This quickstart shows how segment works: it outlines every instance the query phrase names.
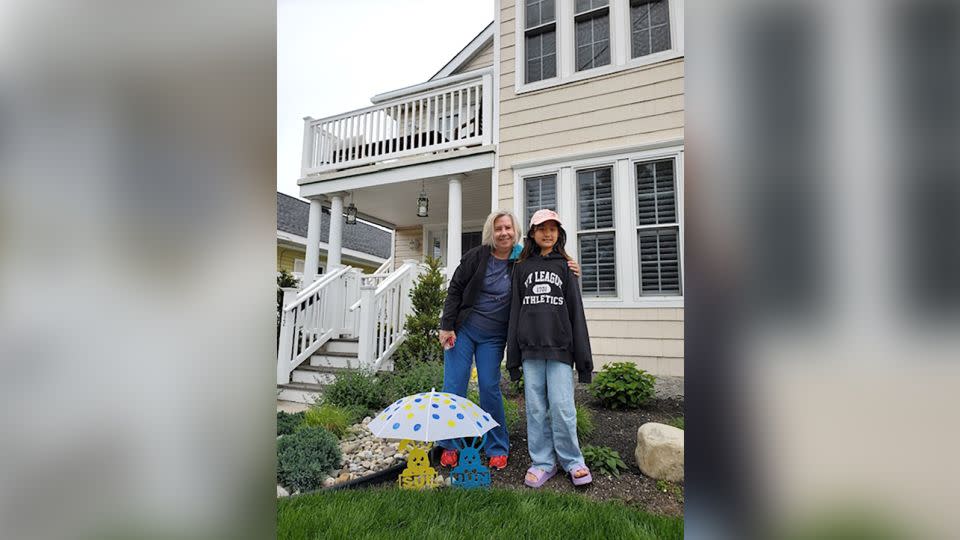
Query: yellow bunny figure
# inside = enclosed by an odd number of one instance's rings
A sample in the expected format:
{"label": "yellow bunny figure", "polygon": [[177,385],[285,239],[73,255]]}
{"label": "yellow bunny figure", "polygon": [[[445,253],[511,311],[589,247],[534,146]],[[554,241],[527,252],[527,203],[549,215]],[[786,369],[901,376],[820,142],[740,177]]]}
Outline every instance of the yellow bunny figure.
{"label": "yellow bunny figure", "polygon": [[427,452],[433,444],[429,442],[410,441],[405,439],[399,445],[398,449],[402,452],[409,448],[411,449],[408,458],[408,465],[400,475],[398,479],[398,484],[401,489],[432,489],[438,485],[436,471],[430,466]]}

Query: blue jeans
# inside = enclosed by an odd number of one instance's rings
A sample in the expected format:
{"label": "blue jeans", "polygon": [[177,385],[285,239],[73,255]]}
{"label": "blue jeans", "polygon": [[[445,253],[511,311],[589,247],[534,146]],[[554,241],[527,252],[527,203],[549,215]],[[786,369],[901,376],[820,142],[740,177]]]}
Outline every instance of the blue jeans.
{"label": "blue jeans", "polygon": [[585,465],[578,441],[576,426],[576,410],[574,400],[573,370],[571,366],[559,360],[526,359],[522,361],[526,407],[528,448],[533,466],[545,470],[551,470],[558,462],[565,471],[570,472]]}
{"label": "blue jeans", "polygon": [[[485,449],[487,456],[507,455],[509,451],[509,442],[500,387],[500,365],[505,347],[506,333],[494,333],[486,332],[468,323],[464,323],[456,333],[455,347],[444,351],[444,376],[443,391],[466,397],[467,389],[474,357],[476,361],[479,389],[479,406],[491,415],[499,425],[486,434]],[[438,442],[439,446],[448,449],[456,448],[451,440]]]}

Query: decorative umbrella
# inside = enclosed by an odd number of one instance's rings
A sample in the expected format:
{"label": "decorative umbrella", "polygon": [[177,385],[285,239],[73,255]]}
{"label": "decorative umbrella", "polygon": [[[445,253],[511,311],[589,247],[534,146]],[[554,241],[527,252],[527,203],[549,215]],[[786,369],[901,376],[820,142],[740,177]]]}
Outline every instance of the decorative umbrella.
{"label": "decorative umbrella", "polygon": [[[408,466],[397,480],[401,488],[435,488],[436,471],[430,467],[426,452],[434,441],[484,436],[486,432],[499,425],[488,413],[468,399],[449,393],[432,391],[408,396],[398,400],[385,409],[369,423],[368,428],[377,437],[423,442],[427,444],[409,443],[413,446],[408,461]],[[470,460],[469,470],[458,467],[452,472],[453,484],[465,487],[476,487],[489,484],[489,470],[477,461]],[[458,476],[469,481],[458,482]]]}

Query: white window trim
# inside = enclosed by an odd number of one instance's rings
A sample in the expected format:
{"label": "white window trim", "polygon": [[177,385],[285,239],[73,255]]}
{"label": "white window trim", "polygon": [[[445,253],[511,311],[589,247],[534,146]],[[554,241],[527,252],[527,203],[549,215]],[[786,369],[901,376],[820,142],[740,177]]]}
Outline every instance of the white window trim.
{"label": "white window trim", "polygon": [[[584,297],[584,308],[684,308],[683,295],[673,296],[641,296],[639,281],[639,256],[636,238],[637,224],[635,182],[635,163],[672,158],[675,162],[675,171],[679,227],[681,291],[685,292],[684,219],[683,162],[684,147],[681,145],[584,157],[573,157],[567,161],[514,169],[514,208],[522,215],[524,208],[523,185],[525,178],[547,174],[557,174],[557,210],[567,234],[567,252],[574,258],[579,260],[576,241],[578,237],[576,175],[578,170],[609,166],[613,169],[617,287],[617,297]],[[525,235],[529,224],[523,224]]]}
{"label": "white window trim", "polygon": [[610,0],[610,24],[611,64],[577,72],[575,68],[576,53],[574,15],[574,0],[555,0],[557,77],[530,83],[525,83],[525,0],[515,0],[515,94],[522,94],[616,72],[684,57],[684,0],[669,0],[671,39],[671,49],[636,58],[631,58],[631,41],[629,7],[629,0]]}

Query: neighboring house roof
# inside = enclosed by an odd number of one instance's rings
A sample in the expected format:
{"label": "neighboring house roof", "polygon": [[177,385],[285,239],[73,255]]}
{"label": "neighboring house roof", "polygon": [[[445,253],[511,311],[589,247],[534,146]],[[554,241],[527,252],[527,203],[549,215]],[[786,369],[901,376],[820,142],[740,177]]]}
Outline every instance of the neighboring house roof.
{"label": "neighboring house roof", "polygon": [[429,80],[431,81],[451,75],[459,68],[470,62],[484,47],[488,43],[492,43],[494,35],[494,22],[490,22],[485,28],[452,59],[434,75]]}
{"label": "neighboring house roof", "polygon": [[[356,225],[343,226],[343,248],[358,251],[386,259],[390,257],[391,251],[391,234],[380,228],[358,220]],[[277,191],[277,230],[306,238],[308,234],[309,208],[309,202],[281,193]],[[328,207],[324,207],[321,216],[321,242],[328,242],[330,225],[330,211]]]}

